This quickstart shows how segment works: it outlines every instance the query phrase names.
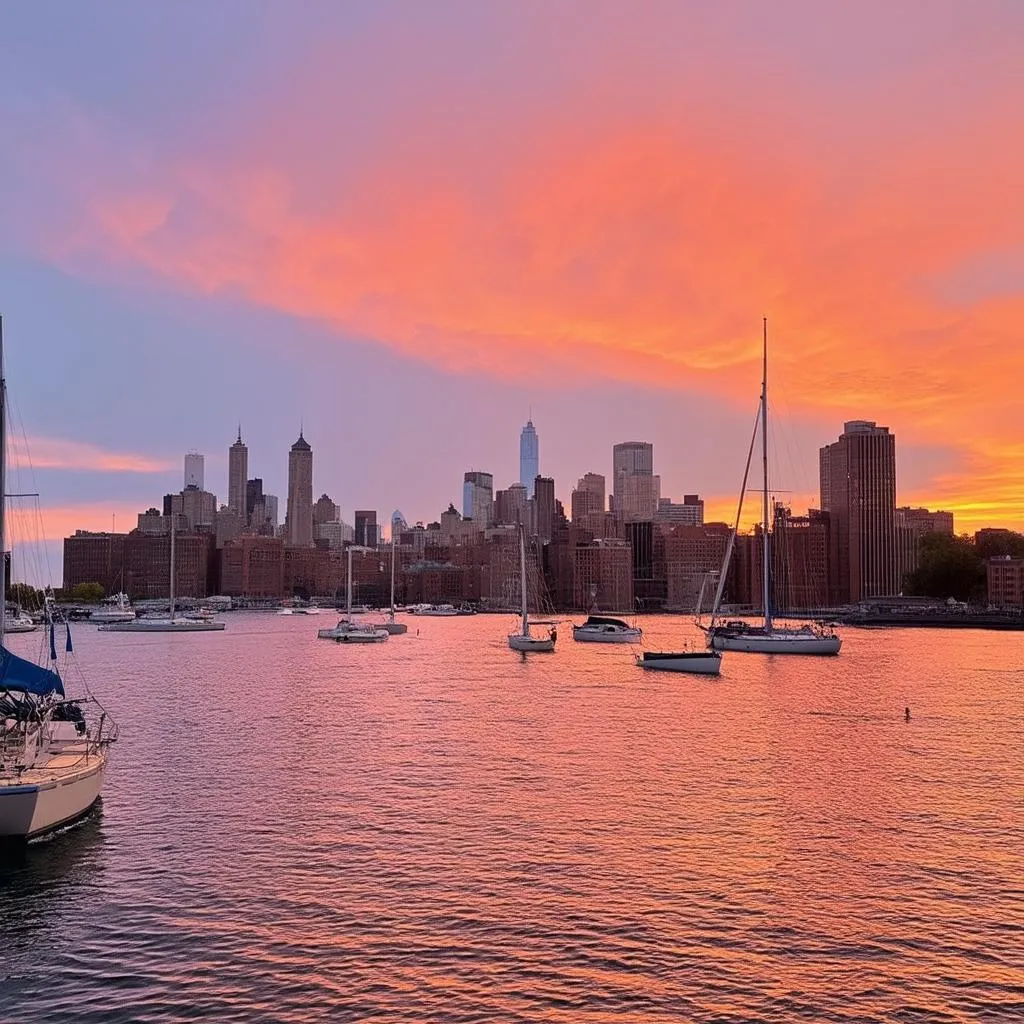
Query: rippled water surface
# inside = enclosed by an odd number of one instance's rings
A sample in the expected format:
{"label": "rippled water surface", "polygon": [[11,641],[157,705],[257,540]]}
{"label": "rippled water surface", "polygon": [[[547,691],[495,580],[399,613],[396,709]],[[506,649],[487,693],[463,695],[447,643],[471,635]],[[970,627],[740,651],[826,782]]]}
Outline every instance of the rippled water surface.
{"label": "rippled water surface", "polygon": [[[320,618],[233,613],[223,634],[131,636],[78,627],[76,644],[90,682],[121,724],[101,808],[84,826],[0,862],[0,1021],[231,1020],[644,1021],[1024,1021],[1024,633],[846,630],[842,656],[824,660],[727,654],[720,680],[641,672],[627,647],[574,644],[565,625],[556,655],[518,656],[506,648],[507,618],[410,619],[410,634],[378,646],[350,647],[315,640]],[[670,648],[690,628],[682,619],[642,619],[650,648]]]}

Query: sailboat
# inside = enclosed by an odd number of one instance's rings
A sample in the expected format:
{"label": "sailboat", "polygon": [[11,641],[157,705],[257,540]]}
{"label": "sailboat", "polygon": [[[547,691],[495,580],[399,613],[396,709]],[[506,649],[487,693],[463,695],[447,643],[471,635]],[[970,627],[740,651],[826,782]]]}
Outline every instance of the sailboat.
{"label": "sailboat", "polygon": [[[83,707],[97,703],[93,697],[67,698],[57,653],[57,610],[50,593],[45,601],[45,620],[49,643],[49,668],[12,653],[5,642],[6,601],[0,592],[0,695],[0,843],[23,843],[65,827],[87,815],[100,795],[110,747],[118,733],[101,707],[98,722],[88,723]],[[6,385],[3,373],[2,327],[0,323],[0,552],[5,551],[6,461]],[[64,623],[67,632],[65,644],[65,670],[73,653],[70,626]]]}
{"label": "sailboat", "polygon": [[392,530],[391,545],[390,601],[388,617],[385,622],[373,624],[375,628],[387,630],[389,635],[400,635],[407,633],[408,627],[406,623],[397,622],[395,618],[395,573],[396,551],[396,538]]}
{"label": "sailboat", "polygon": [[[637,665],[643,669],[705,675],[720,675],[722,656],[718,651],[704,649],[699,651],[692,650],[686,642],[682,650],[671,652],[659,652],[645,651],[636,658]],[[697,606],[698,623],[706,582],[706,578],[702,584]]]}
{"label": "sailboat", "polygon": [[127,594],[123,590],[113,597],[111,603],[91,613],[88,621],[100,624],[134,621],[137,617]]}
{"label": "sailboat", "polygon": [[773,621],[771,602],[771,568],[769,518],[769,493],[767,367],[767,318],[763,322],[763,363],[762,384],[759,408],[763,474],[762,489],[762,622],[758,624],[735,620],[718,623],[717,617],[725,585],[729,564],[739,525],[757,429],[752,437],[740,493],[736,522],[728,542],[711,613],[710,624],[705,629],[709,646],[712,650],[775,654],[837,655],[843,640],[830,628],[809,624],[798,627],[781,627]]}
{"label": "sailboat", "polygon": [[531,636],[527,605],[527,586],[525,548],[525,538],[522,526],[520,526],[519,534],[520,544],[521,596],[521,625],[520,632],[508,634],[508,644],[511,649],[522,652],[553,652],[557,638],[556,629],[552,627],[547,637],[537,637]]}
{"label": "sailboat", "polygon": [[349,545],[347,556],[346,616],[338,621],[336,627],[317,630],[317,638],[334,640],[340,643],[376,643],[388,640],[390,633],[384,626],[357,623],[352,617],[352,554],[354,546]]}
{"label": "sailboat", "polygon": [[124,621],[107,622],[98,626],[98,631],[147,632],[173,633],[221,631],[226,627],[222,621],[214,620],[205,617],[179,616],[175,614],[175,516],[172,512],[170,527],[169,616],[165,618],[144,616]]}

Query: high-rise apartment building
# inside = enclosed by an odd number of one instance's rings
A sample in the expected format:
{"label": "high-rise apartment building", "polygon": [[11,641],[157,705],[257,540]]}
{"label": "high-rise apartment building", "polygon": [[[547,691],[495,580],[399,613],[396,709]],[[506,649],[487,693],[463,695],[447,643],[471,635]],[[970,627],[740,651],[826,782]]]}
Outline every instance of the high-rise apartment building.
{"label": "high-rise apartment building", "polygon": [[556,514],[555,484],[553,478],[537,475],[534,482],[535,527],[537,536],[541,543],[550,543],[554,534]]}
{"label": "high-rise apartment building", "polygon": [[521,484],[512,484],[506,490],[498,491],[495,497],[495,522],[501,525],[512,525],[525,524],[527,520],[527,488]]}
{"label": "high-rise apartment building", "polygon": [[189,451],[184,458],[184,481],[183,485],[186,489],[191,486],[200,490],[204,490],[204,455],[195,451]]}
{"label": "high-rise apartment building", "polygon": [[248,458],[247,446],[243,442],[239,425],[237,439],[229,448],[229,456],[228,469],[229,476],[228,485],[228,509],[245,522],[247,513],[246,509]]}
{"label": "high-rise apartment building", "polygon": [[312,500],[313,451],[300,430],[300,436],[290,449],[288,467],[288,489],[286,519],[286,540],[288,545],[296,547],[312,547],[313,539]]}
{"label": "high-rise apartment building", "polygon": [[493,474],[470,470],[464,474],[463,497],[463,516],[471,519],[482,529],[491,525],[494,519],[493,502]]}
{"label": "high-rise apartment building", "polygon": [[526,488],[527,498],[532,498],[534,494],[534,481],[539,473],[539,440],[531,418],[522,429],[520,439],[520,483]]}
{"label": "high-rise apartment building", "polygon": [[895,524],[896,467],[895,462],[895,438],[888,428],[877,426],[874,421],[847,421],[838,441],[822,447],[819,455],[821,507],[829,516],[829,569],[831,602],[840,604],[899,593],[900,586]]}
{"label": "high-rise apartment building", "polygon": [[647,442],[630,441],[613,446],[613,510],[617,517],[625,521],[653,521],[660,499],[660,477],[653,475],[653,445]]}
{"label": "high-rise apartment building", "polygon": [[376,547],[379,539],[378,535],[376,511],[370,510],[356,510],[354,514],[355,540],[356,545],[370,547]]}

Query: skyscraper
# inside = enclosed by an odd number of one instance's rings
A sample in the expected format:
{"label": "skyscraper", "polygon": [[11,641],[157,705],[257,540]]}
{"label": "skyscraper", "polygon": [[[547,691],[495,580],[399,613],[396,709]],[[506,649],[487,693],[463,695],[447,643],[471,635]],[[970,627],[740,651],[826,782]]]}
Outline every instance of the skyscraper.
{"label": "skyscraper", "polygon": [[531,418],[521,431],[520,442],[520,483],[527,489],[527,498],[532,498],[534,494],[534,481],[539,472],[539,440]]}
{"label": "skyscraper", "polygon": [[379,541],[377,528],[376,511],[372,510],[356,510],[354,513],[355,545],[370,547],[376,547]]}
{"label": "skyscraper", "polygon": [[286,532],[287,542],[290,546],[303,547],[312,547],[313,537],[312,523],[313,491],[313,451],[300,430],[300,436],[290,449],[288,468],[288,489],[286,519]]}
{"label": "skyscraper", "polygon": [[184,488],[194,487],[200,490],[204,490],[204,457],[200,452],[190,451],[184,456]]}
{"label": "skyscraper", "polygon": [[463,503],[463,516],[469,518],[482,529],[491,525],[494,517],[493,504],[493,474],[476,471],[469,471],[464,474]]}
{"label": "skyscraper", "polygon": [[246,518],[246,494],[248,463],[248,450],[241,437],[241,430],[239,425],[237,439],[229,448],[229,455],[228,506],[231,512],[238,516],[244,524]]}
{"label": "skyscraper", "polygon": [[847,421],[838,441],[821,448],[819,456],[821,507],[829,515],[829,552],[830,600],[836,603],[856,602],[866,598],[897,594],[899,589],[895,526],[895,493],[896,489],[895,438],[886,427],[879,427],[872,421]]}
{"label": "skyscraper", "polygon": [[660,477],[653,474],[653,445],[648,442],[631,441],[613,445],[613,510],[617,517],[625,521],[652,521],[659,505],[660,495]]}
{"label": "skyscraper", "polygon": [[535,479],[534,493],[536,534],[541,543],[550,543],[553,536],[556,513],[555,484],[553,478],[538,475]]}

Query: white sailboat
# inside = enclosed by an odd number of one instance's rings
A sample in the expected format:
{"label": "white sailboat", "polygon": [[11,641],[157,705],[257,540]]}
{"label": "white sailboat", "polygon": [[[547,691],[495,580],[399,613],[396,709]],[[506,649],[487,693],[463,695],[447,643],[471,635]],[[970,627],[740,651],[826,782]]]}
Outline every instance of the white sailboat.
{"label": "white sailboat", "polygon": [[[673,652],[656,652],[646,651],[637,657],[637,666],[649,670],[708,675],[720,675],[722,656],[718,651],[708,650],[694,651],[687,645],[681,650]],[[702,583],[697,609],[698,621],[706,582]]]}
{"label": "white sailboat", "polygon": [[8,633],[22,633],[35,631],[38,627],[37,623],[29,616],[17,609],[4,609],[4,619],[3,632]]}
{"label": "white sailboat", "polygon": [[130,602],[128,595],[122,591],[113,597],[113,602],[98,609],[90,614],[89,621],[101,624],[124,622],[130,622],[136,619],[136,613]]}
{"label": "white sailboat", "polygon": [[354,546],[349,546],[347,555],[346,616],[338,621],[336,627],[317,630],[317,638],[333,640],[340,643],[378,643],[388,640],[390,634],[386,628],[369,624],[357,623],[352,617],[352,554]]}
{"label": "white sailboat", "polygon": [[108,622],[99,626],[97,631],[142,632],[175,633],[221,631],[226,627],[223,622],[200,615],[192,616],[177,616],[175,606],[175,517],[172,513],[170,527],[169,617],[155,617],[143,616],[124,621]]}
{"label": "white sailboat", "polygon": [[394,532],[392,529],[391,546],[390,598],[390,604],[388,616],[385,622],[374,624],[376,628],[385,629],[391,635],[401,635],[407,633],[408,627],[406,623],[397,622],[395,618],[395,580],[396,540]]}
{"label": "white sailboat", "polygon": [[535,637],[530,634],[530,623],[528,618],[527,597],[527,585],[525,551],[525,539],[522,526],[520,526],[521,611],[521,625],[520,632],[508,634],[508,644],[511,649],[521,652],[553,652],[557,636],[556,629],[553,625],[547,637]]}
{"label": "white sailboat", "polygon": [[572,632],[574,641],[581,642],[612,643],[634,643],[640,640],[642,636],[642,631],[640,627],[630,625],[624,620],[612,617],[600,615],[589,615],[586,621],[578,626],[574,625]]}
{"label": "white sailboat", "polygon": [[837,655],[843,641],[832,629],[817,625],[806,624],[799,627],[780,626],[773,621],[771,602],[771,569],[769,519],[769,472],[767,439],[768,417],[767,382],[767,319],[763,323],[763,368],[760,404],[760,423],[763,477],[762,492],[762,601],[763,615],[761,625],[735,619],[719,624],[717,616],[725,585],[729,563],[740,521],[754,443],[752,438],[740,494],[736,523],[729,539],[712,609],[710,624],[706,629],[708,645],[712,650],[775,654]]}
{"label": "white sailboat", "polygon": [[[100,795],[111,743],[116,739],[117,731],[102,710],[97,723],[88,723],[82,706],[96,703],[93,698],[67,699],[56,647],[56,607],[49,596],[45,606],[51,668],[13,654],[5,645],[6,607],[0,608],[0,843],[22,843],[65,827],[88,814]],[[0,552],[5,551],[6,461],[6,385],[3,373],[2,327],[0,323]],[[70,627],[66,625],[65,662],[73,655]]]}

